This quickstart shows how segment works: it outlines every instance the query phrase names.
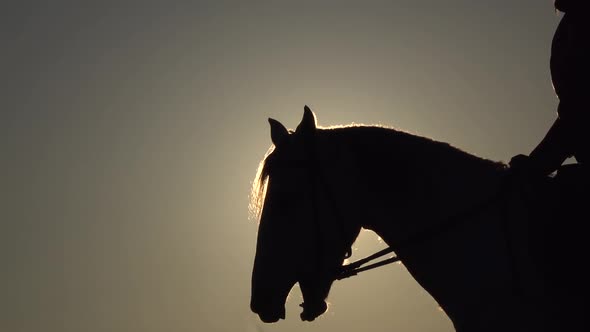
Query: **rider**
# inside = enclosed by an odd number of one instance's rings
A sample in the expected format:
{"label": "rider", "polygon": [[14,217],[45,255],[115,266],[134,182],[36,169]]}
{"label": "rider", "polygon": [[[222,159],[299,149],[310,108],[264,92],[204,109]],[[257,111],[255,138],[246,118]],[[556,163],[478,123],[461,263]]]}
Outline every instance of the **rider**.
{"label": "rider", "polygon": [[[531,210],[532,218],[539,227],[531,227],[531,246],[534,251],[542,254],[533,254],[537,266],[541,266],[547,282],[549,295],[556,306],[550,309],[556,311],[563,310],[560,303],[574,303],[566,309],[584,307],[585,299],[581,294],[586,294],[588,275],[582,267],[588,251],[586,233],[580,231],[581,221],[588,221],[588,176],[584,168],[590,161],[590,83],[590,0],[555,0],[554,8],[564,14],[555,32],[552,43],[550,65],[552,83],[559,102],[557,110],[557,118],[543,139],[528,156],[516,155],[510,162],[511,169],[517,174],[538,178],[556,172],[566,159],[573,156],[579,164],[574,170],[583,170],[575,173],[559,171],[559,185],[551,188],[555,190],[554,195],[542,195]],[[545,268],[547,261],[559,262],[560,268]],[[556,206],[555,214],[549,213],[544,204]],[[565,330],[564,326],[549,326],[548,330]],[[585,313],[567,313],[571,318]],[[533,181],[540,185],[545,181]]]}
{"label": "rider", "polygon": [[564,14],[555,32],[552,43],[550,63],[551,77],[555,93],[559,99],[557,111],[558,116],[544,138],[532,152],[530,156],[518,155],[512,158],[510,165],[512,169],[523,170],[530,174],[539,175],[547,175],[557,170],[567,158],[574,156],[579,164],[587,163],[590,159],[590,98],[589,94],[590,73],[590,0],[555,0],[554,8]]}

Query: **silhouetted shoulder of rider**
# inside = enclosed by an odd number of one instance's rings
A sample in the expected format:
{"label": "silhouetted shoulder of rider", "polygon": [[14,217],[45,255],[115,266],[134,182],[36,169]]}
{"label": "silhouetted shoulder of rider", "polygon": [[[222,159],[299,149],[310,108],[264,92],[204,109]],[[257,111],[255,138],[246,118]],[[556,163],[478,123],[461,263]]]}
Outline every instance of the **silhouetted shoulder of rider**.
{"label": "silhouetted shoulder of rider", "polygon": [[557,113],[557,118],[539,145],[531,152],[530,156],[518,155],[512,158],[510,165],[513,171],[530,175],[539,176],[551,174],[559,168],[566,159],[573,156],[579,164],[588,163],[590,156],[590,24],[590,0],[555,0],[555,9],[562,12],[563,16],[555,32],[552,43],[550,65],[552,83],[559,102]]}

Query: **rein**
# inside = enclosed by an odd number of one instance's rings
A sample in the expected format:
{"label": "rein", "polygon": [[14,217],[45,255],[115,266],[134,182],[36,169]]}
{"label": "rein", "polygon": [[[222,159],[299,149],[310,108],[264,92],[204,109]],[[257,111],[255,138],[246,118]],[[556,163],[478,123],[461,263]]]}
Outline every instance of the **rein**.
{"label": "rein", "polygon": [[382,261],[373,263],[364,267],[362,265],[388,254],[394,251],[393,247],[388,247],[364,258],[348,264],[342,266],[339,274],[334,280],[340,280],[355,276],[362,272],[393,263],[401,260],[398,256],[394,256],[389,258]]}

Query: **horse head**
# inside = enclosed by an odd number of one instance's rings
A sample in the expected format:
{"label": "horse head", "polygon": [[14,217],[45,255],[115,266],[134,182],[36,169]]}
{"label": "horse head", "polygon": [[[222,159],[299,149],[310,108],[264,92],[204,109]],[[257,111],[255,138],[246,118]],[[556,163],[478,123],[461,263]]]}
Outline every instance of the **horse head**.
{"label": "horse head", "polygon": [[321,207],[321,199],[316,181],[316,158],[315,143],[317,131],[315,115],[306,105],[302,121],[295,131],[289,131],[278,121],[270,118],[271,138],[274,149],[263,161],[258,179],[259,187],[260,215],[255,259],[252,277],[251,310],[259,315],[264,322],[274,322],[285,318],[285,302],[292,287],[299,282],[304,301],[301,319],[311,321],[327,310],[326,298],[336,274],[340,268],[350,245],[334,246],[326,243],[330,238],[327,227],[331,227],[326,214]]}

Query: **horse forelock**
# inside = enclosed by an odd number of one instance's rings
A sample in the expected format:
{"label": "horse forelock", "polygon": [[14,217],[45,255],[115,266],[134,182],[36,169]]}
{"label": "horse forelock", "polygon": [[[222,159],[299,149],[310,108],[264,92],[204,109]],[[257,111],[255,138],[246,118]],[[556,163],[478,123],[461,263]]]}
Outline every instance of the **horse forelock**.
{"label": "horse forelock", "polygon": [[265,197],[266,193],[267,186],[270,174],[270,164],[268,161],[269,157],[275,148],[273,144],[268,150],[263,158],[259,163],[255,177],[252,183],[252,186],[250,196],[249,208],[250,218],[259,221],[261,215]]}

